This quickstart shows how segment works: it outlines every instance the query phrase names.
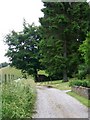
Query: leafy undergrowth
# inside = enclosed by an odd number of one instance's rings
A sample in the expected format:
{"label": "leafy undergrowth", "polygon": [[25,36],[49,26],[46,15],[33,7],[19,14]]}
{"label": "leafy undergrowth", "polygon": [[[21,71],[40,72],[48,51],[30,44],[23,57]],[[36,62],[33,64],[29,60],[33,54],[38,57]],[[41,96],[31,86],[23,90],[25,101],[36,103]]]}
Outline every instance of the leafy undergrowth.
{"label": "leafy undergrowth", "polygon": [[75,98],[83,104],[88,107],[90,107],[90,100],[87,99],[79,95],[74,92],[70,91],[72,92],[67,92],[67,94],[68,94]]}
{"label": "leafy undergrowth", "polygon": [[44,82],[40,82],[36,84],[38,85],[49,86],[62,90],[70,90],[72,88],[70,87],[69,86],[69,82],[64,82],[61,80],[58,80],[54,81]]}
{"label": "leafy undergrowth", "polygon": [[13,82],[5,84],[2,85],[2,118],[5,119],[10,118],[8,119],[25,118],[31,118],[33,113],[35,101],[36,99],[36,91],[34,83],[34,81],[29,79],[24,79],[22,80],[21,80],[17,82]]}
{"label": "leafy undergrowth", "polygon": [[84,79],[85,80],[81,80],[75,79],[77,80],[71,80],[69,83],[70,86],[79,86],[86,87],[90,88],[90,80]]}

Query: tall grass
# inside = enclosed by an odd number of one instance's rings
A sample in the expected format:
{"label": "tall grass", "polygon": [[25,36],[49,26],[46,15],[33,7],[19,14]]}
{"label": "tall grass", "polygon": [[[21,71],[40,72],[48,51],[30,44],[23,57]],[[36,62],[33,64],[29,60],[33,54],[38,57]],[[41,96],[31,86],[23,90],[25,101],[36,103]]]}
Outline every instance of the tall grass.
{"label": "tall grass", "polygon": [[33,113],[34,106],[36,98],[36,92],[35,88],[34,81],[33,81],[29,79],[23,79],[25,80],[21,80],[17,82],[13,82],[5,84],[2,85],[2,117],[3,119],[10,118],[8,119],[19,118],[27,118],[27,117],[31,118]]}

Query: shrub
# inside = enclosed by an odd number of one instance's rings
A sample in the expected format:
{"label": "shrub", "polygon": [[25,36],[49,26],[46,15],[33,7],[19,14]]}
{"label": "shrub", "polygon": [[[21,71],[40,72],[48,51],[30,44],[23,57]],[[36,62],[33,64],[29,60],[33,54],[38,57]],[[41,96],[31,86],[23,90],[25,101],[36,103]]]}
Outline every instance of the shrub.
{"label": "shrub", "polygon": [[83,64],[81,65],[79,65],[78,70],[78,74],[77,75],[78,79],[82,79],[81,80],[86,78],[87,72],[87,66]]}
{"label": "shrub", "polygon": [[69,86],[81,86],[82,84],[83,83],[79,80],[73,80],[69,82]]}
{"label": "shrub", "polygon": [[87,83],[87,87],[90,88],[90,80],[88,80]]}
{"label": "shrub", "polygon": [[73,80],[69,82],[69,86],[81,86],[86,87],[90,87],[90,81],[86,80]]}
{"label": "shrub", "polygon": [[8,118],[11,119],[16,118],[14,119],[19,118],[24,118],[28,117],[31,118],[32,116],[34,106],[36,95],[35,89],[33,89],[31,85],[29,80],[21,80],[23,81],[9,83],[7,84],[3,84],[2,87],[3,85],[2,90],[3,94],[2,95],[2,118],[4,119]]}
{"label": "shrub", "polygon": [[82,85],[83,87],[87,87],[87,83],[88,85],[87,81],[83,80],[85,81],[82,81]]}
{"label": "shrub", "polygon": [[83,78],[84,80],[89,73],[90,73],[90,69],[87,65],[83,64],[81,64],[80,66],[79,64],[78,70],[78,74],[77,75],[78,79],[82,80]]}

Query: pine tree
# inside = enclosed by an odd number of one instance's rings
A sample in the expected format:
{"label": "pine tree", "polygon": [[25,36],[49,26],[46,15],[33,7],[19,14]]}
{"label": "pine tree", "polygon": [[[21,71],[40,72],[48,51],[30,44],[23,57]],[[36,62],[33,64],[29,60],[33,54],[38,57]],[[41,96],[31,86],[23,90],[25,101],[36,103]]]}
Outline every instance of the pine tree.
{"label": "pine tree", "polygon": [[[44,12],[44,17],[42,18],[40,18],[41,27],[42,35],[43,39],[40,44],[43,57],[42,61],[46,66],[47,71],[51,72],[53,75],[53,70],[56,74],[58,70],[58,72],[63,73],[63,79],[64,81],[68,81],[67,73],[68,74],[72,73],[73,66],[76,61],[75,69],[76,68],[77,70],[77,67],[80,62],[78,50],[79,46],[85,38],[86,36],[87,31],[90,29],[90,19],[89,15],[90,11],[90,7],[89,7],[88,3],[70,3],[66,2],[61,3],[61,2],[59,3],[44,3],[45,8],[42,9],[43,14]],[[73,73],[75,72],[73,69]]]}

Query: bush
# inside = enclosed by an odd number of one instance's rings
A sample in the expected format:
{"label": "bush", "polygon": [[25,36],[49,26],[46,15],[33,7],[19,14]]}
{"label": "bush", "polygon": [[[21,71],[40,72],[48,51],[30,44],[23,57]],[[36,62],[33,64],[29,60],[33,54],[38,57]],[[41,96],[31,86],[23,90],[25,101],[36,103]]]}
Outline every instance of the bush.
{"label": "bush", "polygon": [[87,83],[87,87],[90,88],[90,80],[88,80]]}
{"label": "bush", "polygon": [[87,81],[83,80],[85,81],[82,81],[82,85],[80,86],[87,87],[87,83],[88,85]]}
{"label": "bush", "polygon": [[81,86],[82,84],[83,83],[79,80],[73,80],[69,82],[69,86]]}
{"label": "bush", "polygon": [[19,118],[24,118],[28,117],[31,118],[32,116],[34,106],[36,95],[35,89],[32,88],[30,84],[30,81],[28,80],[22,80],[22,83],[21,81],[17,82],[7,83],[9,84],[3,84],[2,87],[3,85],[2,90],[3,94],[2,95],[2,118],[4,119],[8,118],[11,119],[16,118],[14,119]]}
{"label": "bush", "polygon": [[78,79],[85,79],[87,74],[87,66],[83,64],[84,65],[79,65],[78,70],[78,74],[77,75]]}
{"label": "bush", "polygon": [[86,80],[73,80],[69,82],[69,86],[81,86],[86,87],[90,87],[90,81]]}

